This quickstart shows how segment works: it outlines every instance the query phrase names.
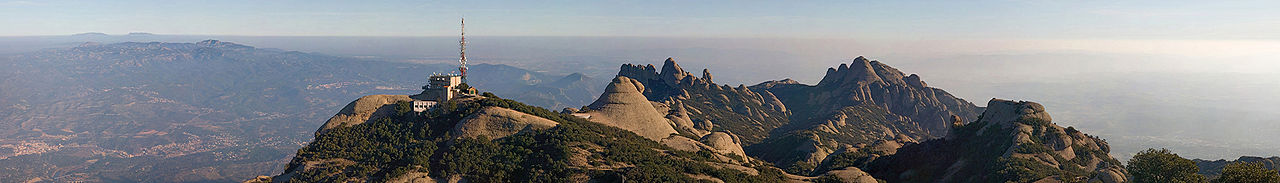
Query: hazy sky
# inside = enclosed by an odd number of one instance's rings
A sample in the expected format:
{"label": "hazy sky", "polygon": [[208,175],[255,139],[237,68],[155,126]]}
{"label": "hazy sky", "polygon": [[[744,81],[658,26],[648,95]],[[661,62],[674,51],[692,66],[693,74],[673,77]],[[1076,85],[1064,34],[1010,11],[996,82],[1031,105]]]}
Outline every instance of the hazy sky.
{"label": "hazy sky", "polygon": [[844,1],[677,1],[657,0],[635,1],[382,1],[163,1],[155,0],[73,1],[0,0],[0,36],[61,35],[89,32],[120,34],[131,32],[147,32],[161,34],[232,35],[382,36],[443,36],[456,34],[458,17],[467,16],[473,34],[496,36],[651,36],[674,37],[787,37],[824,38],[933,39],[1280,39],[1280,1],[1122,1],[923,1],[856,2]]}

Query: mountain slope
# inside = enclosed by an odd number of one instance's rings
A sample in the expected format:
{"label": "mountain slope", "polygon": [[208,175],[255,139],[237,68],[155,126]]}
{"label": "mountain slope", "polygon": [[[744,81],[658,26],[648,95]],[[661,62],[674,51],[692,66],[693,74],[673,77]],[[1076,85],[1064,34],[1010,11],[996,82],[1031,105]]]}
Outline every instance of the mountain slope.
{"label": "mountain slope", "polygon": [[870,156],[871,162],[863,165],[873,176],[892,182],[1021,182],[1044,181],[1074,182],[1078,181],[1125,182],[1127,174],[1121,163],[1109,155],[1110,148],[1104,140],[1085,134],[1070,127],[1064,128],[1053,123],[1047,111],[1039,103],[992,99],[982,115],[977,121],[967,124],[958,124],[946,138],[925,141],[919,144],[910,144],[898,149],[896,154],[880,157]]}
{"label": "mountain slope", "polygon": [[[271,182],[325,182],[370,181],[375,182],[440,181],[510,182],[516,181],[551,182],[618,181],[659,182],[692,182],[698,180],[733,182],[777,182],[789,180],[781,171],[760,163],[744,163],[717,159],[713,152],[676,150],[629,131],[509,100],[490,97],[477,97],[450,100],[425,113],[416,113],[401,107],[395,115],[360,124],[338,127],[317,136],[315,141],[300,151],[282,175],[272,177]],[[555,121],[555,127],[519,131],[504,137],[490,138],[486,136],[458,136],[459,124],[477,114],[494,108],[516,111],[510,115],[533,115],[539,120]],[[472,129],[467,134],[487,133],[488,130]],[[521,119],[509,117],[497,117],[508,119]]]}
{"label": "mountain slope", "polygon": [[777,96],[791,111],[790,122],[771,131],[768,138],[747,148],[748,153],[774,163],[793,173],[821,174],[814,169],[834,153],[852,151],[863,148],[895,149],[905,143],[910,143],[944,136],[952,122],[973,120],[982,109],[962,99],[957,98],[940,89],[929,87],[915,74],[907,75],[885,64],[858,56],[849,64],[842,64],[836,68],[829,68],[826,74],[818,85],[805,85],[791,80],[769,81],[750,87],[758,91],[767,91]]}

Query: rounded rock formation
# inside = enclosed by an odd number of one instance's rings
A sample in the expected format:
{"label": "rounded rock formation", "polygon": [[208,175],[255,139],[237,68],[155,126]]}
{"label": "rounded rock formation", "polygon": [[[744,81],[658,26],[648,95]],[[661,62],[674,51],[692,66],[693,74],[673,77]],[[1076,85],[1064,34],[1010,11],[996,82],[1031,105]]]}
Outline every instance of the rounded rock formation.
{"label": "rounded rock formation", "polygon": [[728,132],[712,132],[712,133],[701,138],[701,142],[707,145],[712,147],[716,152],[724,154],[735,154],[742,157],[747,157],[741,145],[740,141],[738,137]]}
{"label": "rounded rock formation", "polygon": [[509,109],[497,107],[486,107],[460,120],[450,132],[455,137],[476,138],[480,136],[485,136],[489,139],[496,139],[505,137],[522,132],[533,130],[542,130],[554,127],[559,124],[554,121]]}
{"label": "rounded rock formation", "polygon": [[623,76],[617,76],[612,82],[608,84],[604,93],[594,102],[587,107],[591,109],[587,114],[591,116],[588,120],[594,122],[616,127],[633,132],[651,140],[658,141],[678,132],[670,124],[669,120],[656,110],[651,103],[641,92],[643,87],[639,82]]}
{"label": "rounded rock formation", "polygon": [[400,102],[413,101],[408,95],[368,95],[351,102],[327,121],[323,125],[315,134],[317,136],[326,132],[330,129],[345,126],[350,126],[364,123],[371,119],[375,120],[379,118],[389,116],[395,112],[395,103]]}

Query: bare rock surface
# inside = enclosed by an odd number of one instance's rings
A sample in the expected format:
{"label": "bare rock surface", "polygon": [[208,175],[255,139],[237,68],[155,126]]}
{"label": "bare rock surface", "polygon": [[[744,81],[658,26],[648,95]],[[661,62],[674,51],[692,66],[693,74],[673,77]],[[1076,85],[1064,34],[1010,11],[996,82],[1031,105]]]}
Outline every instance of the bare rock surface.
{"label": "bare rock surface", "polygon": [[533,130],[542,130],[554,127],[559,124],[554,121],[520,112],[509,109],[497,107],[486,107],[468,116],[457,123],[450,133],[458,137],[462,137],[475,138],[481,136],[485,136],[490,139],[495,139],[509,136],[521,132]]}
{"label": "bare rock surface", "polygon": [[847,183],[877,183],[878,181],[873,177],[869,174],[863,171],[856,167],[845,167],[847,168],[837,170],[833,170],[826,173],[837,178],[842,182]]}
{"label": "bare rock surface", "polygon": [[591,116],[588,120],[616,127],[630,131],[655,141],[659,141],[677,132],[666,118],[656,110],[646,97],[641,93],[643,85],[625,76],[617,76],[612,82],[608,84],[605,91],[595,102],[588,106],[591,110],[586,113]]}
{"label": "bare rock surface", "polygon": [[743,157],[748,157],[744,151],[737,136],[733,135],[732,133],[726,132],[713,132],[708,135],[702,137],[701,142],[713,148],[713,150],[719,153],[726,154],[734,154]]}
{"label": "bare rock surface", "polygon": [[414,100],[407,95],[368,95],[351,102],[326,122],[316,133],[317,136],[324,133],[329,129],[345,126],[355,125],[364,123],[371,119],[376,119],[389,116],[395,113],[395,104],[398,102]]}

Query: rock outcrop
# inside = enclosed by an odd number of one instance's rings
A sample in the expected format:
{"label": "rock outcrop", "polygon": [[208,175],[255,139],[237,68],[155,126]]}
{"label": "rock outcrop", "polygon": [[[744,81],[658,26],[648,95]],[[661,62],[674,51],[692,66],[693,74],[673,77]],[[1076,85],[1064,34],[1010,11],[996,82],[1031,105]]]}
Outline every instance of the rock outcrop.
{"label": "rock outcrop", "polygon": [[396,102],[404,102],[413,100],[407,95],[368,95],[351,102],[336,114],[323,124],[321,128],[316,131],[316,137],[330,129],[344,126],[348,126],[361,124],[373,119],[377,119],[390,116],[396,112],[395,107]]}
{"label": "rock outcrop", "polygon": [[458,122],[450,133],[456,137],[476,138],[480,136],[484,136],[489,139],[494,139],[506,137],[517,133],[534,130],[544,130],[558,125],[557,122],[505,108],[495,107],[485,107],[479,111],[475,112]]}
{"label": "rock outcrop", "polygon": [[[1052,123],[1052,119],[1042,105],[1032,102],[992,99],[979,120],[958,127],[953,135],[944,139],[936,139],[904,146],[895,154],[875,160],[869,168],[876,177],[892,182],[1006,182],[1056,181],[1121,182],[1126,180],[1127,173],[1119,161],[1109,155],[1109,147],[1105,141],[1083,133],[1073,128],[1064,128]],[[1034,174],[1024,174],[1016,172],[1038,172]]]}
{"label": "rock outcrop", "polygon": [[654,141],[658,141],[678,132],[674,129],[668,120],[654,108],[641,92],[645,90],[643,84],[624,76],[619,76],[606,86],[605,91],[595,102],[588,106],[588,120],[631,131]]}
{"label": "rock outcrop", "polygon": [[[646,87],[641,92],[650,100],[668,106],[671,110],[666,112],[675,120],[678,130],[702,136],[714,130],[728,130],[738,135],[744,145],[756,143],[768,136],[769,131],[786,123],[789,113],[786,106],[775,96],[767,91],[757,91],[741,86],[736,88],[725,85],[717,85],[712,79],[712,74],[704,68],[701,79],[687,72],[672,58],[667,58],[659,69],[653,65],[641,65],[625,64],[621,66],[618,76],[631,78]],[[694,123],[694,128],[685,127],[685,118]]]}
{"label": "rock outcrop", "polygon": [[878,183],[879,181],[867,173],[855,167],[845,167],[847,168],[837,170],[833,170],[826,173],[826,175],[833,177],[841,182],[848,183]]}
{"label": "rock outcrop", "polygon": [[732,154],[737,155],[743,157],[747,157],[747,156],[742,147],[740,141],[737,136],[727,132],[714,132],[710,134],[702,137],[701,142],[713,148],[712,150],[722,154]]}
{"label": "rock outcrop", "polygon": [[[590,121],[616,127],[633,132],[664,145],[677,150],[696,152],[703,150],[707,150],[718,153],[713,157],[722,161],[741,163],[751,160],[743,150],[741,139],[732,133],[728,132],[712,132],[711,125],[704,124],[700,125],[695,123],[690,116],[690,111],[686,105],[679,100],[668,100],[664,102],[649,101],[642,93],[651,89],[644,84],[625,76],[617,76],[607,87],[605,93],[594,103],[580,113],[575,113],[576,116],[585,117]],[[679,133],[690,134],[701,138],[693,139],[685,136],[675,135]],[[664,67],[672,72],[682,70],[677,67]],[[742,158],[729,158],[730,153]],[[662,87],[663,83],[656,83]]]}

